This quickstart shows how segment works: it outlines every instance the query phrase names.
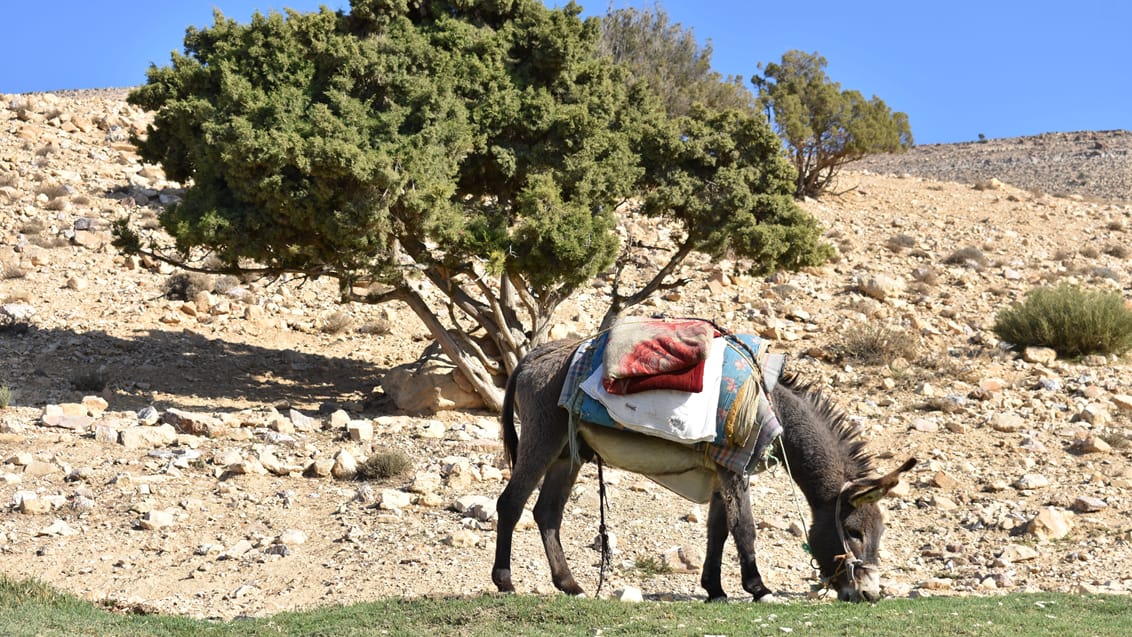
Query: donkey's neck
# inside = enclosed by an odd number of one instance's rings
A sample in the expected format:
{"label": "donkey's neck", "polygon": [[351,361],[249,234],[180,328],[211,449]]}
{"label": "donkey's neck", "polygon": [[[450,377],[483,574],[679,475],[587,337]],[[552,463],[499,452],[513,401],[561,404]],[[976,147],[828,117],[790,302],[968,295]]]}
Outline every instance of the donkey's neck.
{"label": "donkey's neck", "polygon": [[776,388],[774,394],[776,410],[783,428],[778,454],[784,454],[791,476],[812,505],[829,502],[837,497],[846,483],[859,478],[862,468],[856,457],[858,451],[854,442],[846,438],[840,417],[815,393]]}

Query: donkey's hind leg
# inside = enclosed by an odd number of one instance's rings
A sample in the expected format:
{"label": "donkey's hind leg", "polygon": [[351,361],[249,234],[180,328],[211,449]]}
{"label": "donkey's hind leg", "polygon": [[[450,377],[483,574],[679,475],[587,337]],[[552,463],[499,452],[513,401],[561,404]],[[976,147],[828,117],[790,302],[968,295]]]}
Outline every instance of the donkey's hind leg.
{"label": "donkey's hind leg", "polygon": [[[749,495],[748,478],[744,475],[720,467],[718,471],[720,482],[720,491],[726,513],[727,524],[739,553],[743,588],[752,595],[756,602],[773,593],[764,584],[757,568],[755,546],[755,528]],[[716,502],[713,496],[712,506],[714,510]],[[711,520],[711,510],[709,510],[709,524]]]}
{"label": "donkey's hind leg", "polygon": [[702,587],[708,592],[708,602],[722,602],[727,600],[727,596],[722,587],[721,574],[722,556],[728,533],[728,523],[726,509],[720,491],[715,491],[710,502],[707,523],[707,543],[700,581]]}
{"label": "donkey's hind leg", "polygon": [[546,473],[555,456],[560,454],[565,445],[565,437],[560,441],[556,440],[542,447],[532,445],[516,458],[510,479],[497,501],[497,532],[496,549],[492,573],[493,582],[501,592],[514,592],[511,574],[511,555],[514,530],[522,514],[525,505],[535,488]]}
{"label": "donkey's hind leg", "polygon": [[560,539],[560,531],[564,510],[571,490],[577,478],[581,465],[567,456],[556,459],[551,465],[546,473],[533,513],[542,538],[554,585],[564,593],[576,596],[584,595],[584,591],[574,579],[564,554]]}

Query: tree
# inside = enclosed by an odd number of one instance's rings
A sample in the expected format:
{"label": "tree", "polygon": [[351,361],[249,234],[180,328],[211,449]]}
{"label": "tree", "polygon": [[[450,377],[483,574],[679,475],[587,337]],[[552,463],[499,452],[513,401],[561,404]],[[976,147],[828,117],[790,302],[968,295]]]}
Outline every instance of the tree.
{"label": "tree", "polygon": [[701,103],[717,108],[747,109],[755,106],[755,98],[744,85],[741,77],[731,75],[725,79],[711,68],[712,48],[710,42],[702,46],[697,41],[692,30],[670,22],[667,14],[658,2],[651,10],[628,8],[609,11],[602,20],[601,51],[618,64],[627,68],[632,81],[644,81],[659,98],[670,116],[688,116],[694,104]]}
{"label": "tree", "polygon": [[156,113],[144,139],[135,140],[144,160],[163,164],[169,178],[190,184],[182,202],[160,213],[161,226],[175,239],[171,247],[141,236],[124,220],[118,227],[120,246],[196,270],[335,278],[343,301],[375,303],[401,299],[425,323],[436,341],[492,409],[501,406],[503,380],[530,346],[546,339],[554,308],[613,264],[618,254],[616,207],[631,197],[643,196],[649,213],[677,219],[687,230],[677,255],[641,291],[617,292],[611,314],[639,302],[658,289],[679,284],[670,277],[690,249],[754,255],[760,269],[803,265],[820,257],[815,222],[794,207],[789,195],[792,176],[765,122],[732,112],[702,111],[691,117],[670,117],[644,85],[626,80],[626,70],[598,52],[599,19],[582,20],[576,4],[551,10],[536,0],[354,0],[350,13],[272,14],[242,26],[217,14],[212,28],[187,31],[184,54],[174,54],[172,66],[150,68],[147,84],[132,93],[129,100]]}
{"label": "tree", "polygon": [[751,79],[758,90],[760,101],[787,147],[797,173],[795,197],[817,196],[826,190],[842,167],[869,154],[904,151],[914,143],[907,114],[893,111],[878,97],[867,100],[856,90],[841,90],[840,84],[830,81],[825,72],[827,60],[819,55],[792,50],[784,54],[780,63],[759,64],[763,74]]}

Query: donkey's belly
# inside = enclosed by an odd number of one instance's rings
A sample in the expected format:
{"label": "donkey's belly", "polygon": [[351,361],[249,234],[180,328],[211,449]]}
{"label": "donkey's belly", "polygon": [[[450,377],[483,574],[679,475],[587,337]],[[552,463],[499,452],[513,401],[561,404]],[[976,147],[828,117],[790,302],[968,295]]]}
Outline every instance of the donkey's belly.
{"label": "donkey's belly", "polygon": [[579,423],[578,431],[583,440],[600,455],[605,463],[632,472],[646,475],[681,496],[696,502],[705,502],[710,498],[716,475],[714,465],[701,450],[697,451],[693,447],[666,440],[598,425]]}

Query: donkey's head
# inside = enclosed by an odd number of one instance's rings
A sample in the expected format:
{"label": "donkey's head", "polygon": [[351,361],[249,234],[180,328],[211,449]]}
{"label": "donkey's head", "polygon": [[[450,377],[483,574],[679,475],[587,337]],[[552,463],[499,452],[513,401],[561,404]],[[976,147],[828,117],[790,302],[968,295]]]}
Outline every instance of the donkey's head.
{"label": "donkey's head", "polygon": [[895,470],[879,478],[864,478],[845,483],[835,498],[828,502],[813,508],[814,522],[810,531],[809,544],[819,567],[823,584],[836,591],[841,601],[877,601],[880,596],[879,548],[884,529],[884,517],[876,503],[898,484],[901,474],[911,469],[917,462],[913,457]]}

